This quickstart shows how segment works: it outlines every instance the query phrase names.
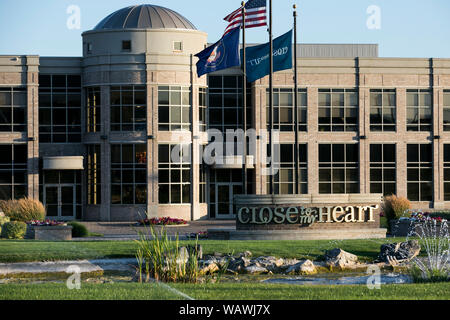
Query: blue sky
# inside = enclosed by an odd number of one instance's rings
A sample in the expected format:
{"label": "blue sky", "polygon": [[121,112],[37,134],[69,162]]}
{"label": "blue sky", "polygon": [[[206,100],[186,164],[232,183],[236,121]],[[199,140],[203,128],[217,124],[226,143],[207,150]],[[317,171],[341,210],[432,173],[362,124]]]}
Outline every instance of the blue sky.
{"label": "blue sky", "polygon": [[[450,0],[301,0],[274,0],[274,35],[278,36],[292,28],[292,5],[296,2],[299,7],[299,41],[305,43],[379,43],[381,57],[433,57],[450,58]],[[144,0],[40,0],[36,1],[24,0],[0,0],[0,26],[1,30],[0,54],[38,54],[42,56],[81,56],[81,33],[91,29],[107,15],[123,7],[135,4],[141,4]],[[179,12],[187,18],[199,29],[209,34],[208,42],[215,42],[221,37],[226,26],[223,17],[239,7],[241,0],[189,0],[148,0],[148,3],[164,6]],[[77,5],[81,11],[81,29],[67,29],[66,23],[69,16],[66,11],[70,5]],[[380,10],[381,30],[368,29],[366,23],[370,15],[366,11],[370,5],[378,6]],[[265,28],[249,29],[247,35],[248,42],[268,42],[268,36]]]}

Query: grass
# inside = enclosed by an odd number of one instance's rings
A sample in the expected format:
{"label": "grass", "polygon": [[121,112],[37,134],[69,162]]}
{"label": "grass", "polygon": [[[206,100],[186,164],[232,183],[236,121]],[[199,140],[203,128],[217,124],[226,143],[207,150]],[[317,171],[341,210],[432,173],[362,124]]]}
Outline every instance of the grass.
{"label": "grass", "polygon": [[[361,240],[346,240],[332,241],[326,240],[304,241],[225,241],[205,240],[199,241],[203,248],[203,255],[218,252],[225,254],[243,252],[248,250],[252,252],[254,257],[267,255],[286,258],[321,260],[325,250],[340,248],[358,256],[361,261],[373,261],[378,255],[381,244],[404,241],[406,238],[389,238],[387,239]],[[52,242],[25,240],[0,240],[0,263],[13,262],[23,262],[69,260],[109,258],[124,258],[135,257],[138,246],[134,241],[97,241],[75,242]],[[181,245],[194,244],[196,241],[180,241]]]}
{"label": "grass", "polygon": [[[382,285],[380,290],[369,290],[365,285],[351,286],[309,286],[255,283],[221,283],[217,284],[171,284],[171,287],[197,300],[334,300],[450,300],[450,283],[386,285]],[[165,286],[155,283],[140,284],[136,283],[125,283],[103,284],[82,283],[80,290],[69,290],[64,283],[47,283],[45,284],[1,284],[0,289],[0,300],[170,300],[185,299],[180,295]]]}

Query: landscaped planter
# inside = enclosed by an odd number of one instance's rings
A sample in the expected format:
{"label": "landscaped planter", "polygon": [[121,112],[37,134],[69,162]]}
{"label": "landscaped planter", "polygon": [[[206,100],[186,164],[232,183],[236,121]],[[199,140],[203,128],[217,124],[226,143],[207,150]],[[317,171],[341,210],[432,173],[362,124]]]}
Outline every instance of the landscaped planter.
{"label": "landscaped planter", "polygon": [[[390,234],[397,237],[416,236],[418,235],[421,236],[425,233],[428,233],[427,229],[430,229],[430,227],[434,227],[434,222],[423,222],[411,220],[403,219],[405,220],[390,220]],[[435,227],[438,235],[440,233],[441,223],[436,221]],[[425,223],[429,223],[428,227],[423,228],[422,225]]]}
{"label": "landscaped planter", "polygon": [[28,225],[27,229],[26,238],[29,239],[39,240],[54,241],[61,241],[72,240],[72,226],[38,226]]}

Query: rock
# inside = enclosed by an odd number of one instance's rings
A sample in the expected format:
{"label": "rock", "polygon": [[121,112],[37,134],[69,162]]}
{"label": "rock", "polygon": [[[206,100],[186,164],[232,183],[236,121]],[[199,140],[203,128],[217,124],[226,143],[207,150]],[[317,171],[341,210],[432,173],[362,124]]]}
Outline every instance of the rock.
{"label": "rock", "polygon": [[249,274],[254,274],[252,275],[260,274],[264,274],[270,272],[265,268],[254,264],[245,268],[245,272]]}
{"label": "rock", "polygon": [[379,256],[377,260],[382,262],[389,263],[393,260],[397,262],[409,261],[419,255],[421,248],[419,242],[416,240],[409,240],[411,241],[403,242],[399,243],[385,244],[381,246]]}
{"label": "rock", "polygon": [[214,252],[214,256],[217,257],[221,257],[224,255],[222,253],[218,252]]}
{"label": "rock", "polygon": [[3,211],[1,209],[0,211],[0,217],[5,217],[5,215]]}
{"label": "rock", "polygon": [[186,247],[183,247],[179,248],[177,260],[177,264],[180,264],[187,263],[189,257],[189,253],[187,248]]}
{"label": "rock", "polygon": [[242,256],[241,257],[234,259],[236,258],[232,258],[229,263],[228,268],[230,270],[238,273],[244,271],[246,267],[248,267],[251,263],[252,262],[248,259]]}
{"label": "rock", "polygon": [[307,275],[316,274],[317,270],[314,264],[311,260],[307,260],[296,263],[287,268],[286,273],[289,274],[298,274]]}
{"label": "rock", "polygon": [[341,269],[353,266],[357,264],[358,260],[357,256],[338,248],[337,248],[330,250],[326,251],[325,256],[325,261],[327,266],[330,267],[340,267]]}
{"label": "rock", "polygon": [[252,256],[252,252],[250,251],[244,251],[246,252],[242,253],[242,256],[246,258],[248,258]]}
{"label": "rock", "polygon": [[273,272],[277,272],[283,265],[284,261],[283,259],[278,259],[274,257],[270,256],[268,257],[262,256],[264,257],[259,257],[251,261],[256,265],[262,267],[268,270]]}
{"label": "rock", "polygon": [[201,266],[200,273],[203,274],[212,274],[218,271],[219,271],[219,266],[213,260],[209,260],[204,262],[202,268]]}
{"label": "rock", "polygon": [[190,254],[194,254],[197,253],[197,257],[198,259],[202,259],[203,257],[203,253],[202,246],[200,245],[189,245],[188,244],[187,249]]}

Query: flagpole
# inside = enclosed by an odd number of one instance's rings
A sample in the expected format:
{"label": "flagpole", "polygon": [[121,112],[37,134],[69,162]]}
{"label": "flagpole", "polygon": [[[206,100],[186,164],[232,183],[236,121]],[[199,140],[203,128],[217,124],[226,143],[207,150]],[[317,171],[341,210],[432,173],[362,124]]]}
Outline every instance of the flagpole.
{"label": "flagpole", "polygon": [[241,63],[243,76],[242,77],[242,82],[243,80],[242,86],[243,112],[243,116],[242,116],[244,136],[243,139],[243,151],[242,172],[243,184],[242,188],[243,194],[247,194],[247,172],[246,167],[247,145],[246,137],[247,121],[247,88],[246,65],[246,43],[245,34],[246,26],[245,28],[246,21],[246,17],[245,2],[243,1],[241,2],[242,8],[242,30],[243,52],[242,59]]}
{"label": "flagpole", "polygon": [[273,123],[273,48],[272,17],[272,0],[269,0],[269,40],[270,44],[269,61],[270,64],[269,83],[269,138],[270,152],[271,156],[270,177],[270,188],[269,192],[272,196],[274,193],[273,169],[273,161],[274,157],[273,152],[273,139],[272,135]]}
{"label": "flagpole", "polygon": [[296,9],[297,7],[294,3],[293,7],[294,11],[293,10],[294,24],[294,83],[295,81],[294,90],[294,108],[295,140],[294,152],[295,162],[295,194],[300,194],[299,189],[299,139],[298,134],[299,136],[298,119],[298,92],[297,61],[297,13]]}

